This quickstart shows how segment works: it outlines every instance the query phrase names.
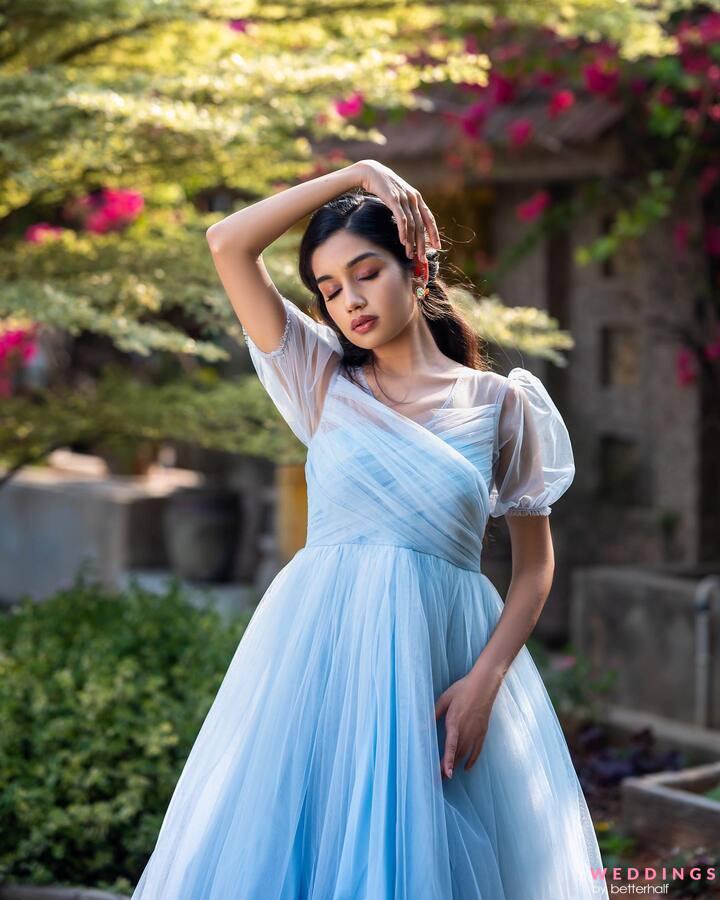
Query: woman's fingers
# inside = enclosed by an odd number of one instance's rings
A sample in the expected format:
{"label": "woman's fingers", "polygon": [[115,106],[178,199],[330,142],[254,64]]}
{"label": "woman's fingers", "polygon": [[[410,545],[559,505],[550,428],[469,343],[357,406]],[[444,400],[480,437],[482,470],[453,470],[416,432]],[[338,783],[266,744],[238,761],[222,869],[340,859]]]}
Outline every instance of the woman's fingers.
{"label": "woman's fingers", "polygon": [[398,197],[397,199],[393,197],[386,202],[390,207],[396,222],[398,229],[399,238],[402,243],[407,243],[407,238],[408,226],[407,217],[405,211],[401,205]]}
{"label": "woman's fingers", "polygon": [[406,247],[406,252],[408,257],[412,258],[414,252],[415,238],[415,222],[408,199],[407,193],[400,193],[399,201],[405,215],[407,225],[404,242]]}
{"label": "woman's fingers", "polygon": [[439,232],[433,215],[419,192],[390,169],[374,160],[363,160],[363,185],[365,189],[381,198],[392,211],[398,228],[400,242],[405,245],[408,257],[412,258],[416,247],[419,258],[424,258],[427,249],[426,232],[430,244],[440,250],[441,245]]}
{"label": "woman's fingers", "polygon": [[419,211],[427,229],[431,244],[437,249],[441,249],[441,242],[438,229],[433,214],[420,196],[419,201]]}
{"label": "woman's fingers", "polygon": [[416,195],[412,194],[409,197],[409,203],[414,223],[416,250],[416,257],[420,260],[424,260],[426,256],[425,231],[424,224],[418,206],[418,200]]}
{"label": "woman's fingers", "polygon": [[447,726],[446,731],[445,746],[443,763],[447,777],[452,777],[459,735],[457,726],[446,721]]}

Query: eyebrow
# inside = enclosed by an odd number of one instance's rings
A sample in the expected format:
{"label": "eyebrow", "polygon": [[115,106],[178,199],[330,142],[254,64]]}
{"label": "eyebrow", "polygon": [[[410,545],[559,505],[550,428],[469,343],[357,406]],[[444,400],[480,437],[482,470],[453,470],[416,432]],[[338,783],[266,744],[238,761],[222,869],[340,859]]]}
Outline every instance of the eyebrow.
{"label": "eyebrow", "polygon": [[[360,261],[371,256],[381,258],[379,254],[373,251],[366,251],[347,262],[344,267],[347,270]],[[330,280],[332,276],[328,275],[322,275],[316,279],[316,285],[326,280]]]}

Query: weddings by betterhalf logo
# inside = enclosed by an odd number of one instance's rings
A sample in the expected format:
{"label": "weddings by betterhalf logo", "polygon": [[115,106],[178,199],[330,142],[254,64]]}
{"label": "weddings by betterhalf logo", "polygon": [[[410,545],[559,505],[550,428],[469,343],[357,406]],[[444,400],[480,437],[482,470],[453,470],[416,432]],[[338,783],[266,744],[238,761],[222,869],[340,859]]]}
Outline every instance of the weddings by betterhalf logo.
{"label": "weddings by betterhalf logo", "polygon": [[592,879],[596,882],[595,892],[601,894],[606,890],[612,895],[621,895],[640,894],[645,895],[668,894],[672,882],[704,883],[716,882],[717,872],[715,866],[685,866],[635,867],[631,866],[623,867],[615,867],[591,868]]}

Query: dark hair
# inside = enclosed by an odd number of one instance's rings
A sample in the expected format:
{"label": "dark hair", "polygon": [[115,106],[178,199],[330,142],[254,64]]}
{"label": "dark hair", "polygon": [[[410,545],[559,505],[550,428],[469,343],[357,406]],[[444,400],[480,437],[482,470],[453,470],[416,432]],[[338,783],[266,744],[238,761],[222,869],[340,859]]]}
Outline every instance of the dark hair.
{"label": "dark hair", "polygon": [[[301,280],[314,296],[319,315],[337,334],[343,350],[342,365],[347,375],[354,381],[353,369],[372,359],[372,351],[358,346],[346,338],[335,324],[327,310],[324,297],[315,280],[311,264],[312,253],[333,234],[341,230],[363,237],[394,256],[402,268],[412,276],[415,260],[408,258],[390,208],[379,198],[361,188],[356,188],[329,201],[313,213],[301,241],[299,255],[299,272]],[[428,295],[418,302],[438,347],[446,356],[467,367],[484,370],[488,368],[481,350],[481,342],[471,327],[449,300],[443,282],[437,278],[439,267],[439,252],[434,248],[428,248],[426,253],[429,266]]]}

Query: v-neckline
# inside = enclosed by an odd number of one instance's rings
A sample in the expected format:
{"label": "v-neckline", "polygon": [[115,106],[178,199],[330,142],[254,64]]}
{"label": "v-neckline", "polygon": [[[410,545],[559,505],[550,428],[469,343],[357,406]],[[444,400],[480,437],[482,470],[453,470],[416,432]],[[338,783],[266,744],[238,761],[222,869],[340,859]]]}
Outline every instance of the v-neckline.
{"label": "v-neckline", "polygon": [[365,374],[363,366],[359,365],[357,369],[364,384],[370,396],[374,402],[388,410],[392,414],[417,426],[423,428],[427,428],[427,425],[435,420],[439,412],[447,408],[454,396],[457,388],[460,383],[467,375],[467,370],[463,371],[454,381],[443,403],[438,407],[431,409],[432,415],[424,422],[420,422],[415,419],[400,412],[377,398],[369,383]]}

